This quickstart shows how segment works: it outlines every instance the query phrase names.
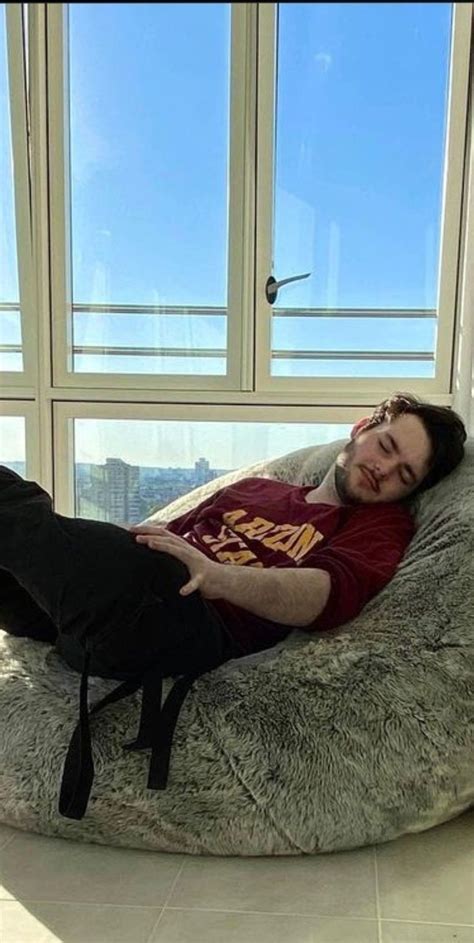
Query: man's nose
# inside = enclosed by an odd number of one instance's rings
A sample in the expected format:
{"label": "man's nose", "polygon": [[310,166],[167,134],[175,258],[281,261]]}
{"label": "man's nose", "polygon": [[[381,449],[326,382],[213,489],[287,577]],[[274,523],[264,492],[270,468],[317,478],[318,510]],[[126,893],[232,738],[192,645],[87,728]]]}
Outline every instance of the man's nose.
{"label": "man's nose", "polygon": [[396,457],[387,456],[387,458],[381,461],[377,462],[375,469],[375,474],[380,480],[384,480],[396,471],[397,463]]}

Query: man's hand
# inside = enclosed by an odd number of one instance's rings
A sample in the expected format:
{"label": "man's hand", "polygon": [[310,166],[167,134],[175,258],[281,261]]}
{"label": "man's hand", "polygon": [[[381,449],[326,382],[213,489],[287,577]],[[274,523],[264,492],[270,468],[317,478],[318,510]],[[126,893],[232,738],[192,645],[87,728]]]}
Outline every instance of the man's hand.
{"label": "man's hand", "polygon": [[135,533],[137,542],[144,543],[153,549],[168,553],[182,561],[188,568],[191,578],[180,590],[181,595],[187,595],[198,588],[205,599],[223,599],[258,616],[285,625],[304,628],[314,624],[317,617],[322,611],[329,597],[331,582],[329,574],[321,569],[300,569],[293,567],[284,568],[229,565],[213,561],[182,538],[168,531],[165,527],[152,525],[130,527],[130,533]]}
{"label": "man's hand", "polygon": [[181,595],[188,595],[198,589],[204,598],[215,598],[214,585],[214,578],[216,569],[219,565],[211,560],[199,550],[191,545],[183,538],[168,531],[165,526],[153,525],[136,525],[129,528],[130,532],[136,535],[136,542],[146,544],[149,548],[170,554],[180,560],[187,566],[191,578],[180,590]]}

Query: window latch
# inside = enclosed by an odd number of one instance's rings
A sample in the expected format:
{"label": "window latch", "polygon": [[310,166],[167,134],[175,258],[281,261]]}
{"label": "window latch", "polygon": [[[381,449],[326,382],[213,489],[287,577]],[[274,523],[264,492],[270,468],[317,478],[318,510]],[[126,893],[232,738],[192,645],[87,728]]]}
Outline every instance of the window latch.
{"label": "window latch", "polygon": [[269,304],[273,304],[276,300],[279,288],[289,283],[307,278],[312,274],[310,273],[299,275],[297,275],[277,281],[274,277],[270,275],[267,280],[265,287],[266,300]]}

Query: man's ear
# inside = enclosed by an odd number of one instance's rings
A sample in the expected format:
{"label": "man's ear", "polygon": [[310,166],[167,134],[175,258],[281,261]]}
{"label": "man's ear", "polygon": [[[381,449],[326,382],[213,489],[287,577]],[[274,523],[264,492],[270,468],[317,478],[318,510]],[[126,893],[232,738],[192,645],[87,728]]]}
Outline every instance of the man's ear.
{"label": "man's ear", "polygon": [[354,439],[358,433],[362,431],[370,421],[371,417],[369,416],[359,420],[354,426],[351,431],[351,439]]}

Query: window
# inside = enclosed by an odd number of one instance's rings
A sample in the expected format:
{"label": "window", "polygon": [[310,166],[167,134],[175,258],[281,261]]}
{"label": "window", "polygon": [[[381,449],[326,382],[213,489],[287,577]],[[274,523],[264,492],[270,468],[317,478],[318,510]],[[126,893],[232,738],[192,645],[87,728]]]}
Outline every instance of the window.
{"label": "window", "polygon": [[10,400],[0,401],[0,465],[6,466],[25,478],[40,481],[41,475],[39,458],[40,444],[38,412],[35,403]]}
{"label": "window", "polygon": [[[459,272],[471,39],[472,4],[335,4],[273,3],[46,4],[0,5],[0,154],[2,159],[0,261],[0,401],[30,419],[36,466],[60,513],[120,518],[135,475],[123,468],[154,469],[182,469],[181,483],[194,484],[195,477],[271,456],[280,430],[285,451],[316,441],[326,427],[343,432],[395,389],[406,389],[440,404],[451,404],[454,333]],[[116,507],[98,497],[101,483],[121,474],[125,483]],[[158,452],[182,440],[184,452],[174,459],[147,454],[147,434]],[[244,430],[260,451],[225,456]],[[139,486],[135,514],[144,519],[153,496]],[[217,441],[215,457],[206,448],[206,423]],[[82,429],[99,447],[87,459]],[[111,428],[122,429],[116,448],[108,438]],[[94,482],[84,477],[85,465],[95,466]],[[23,49],[26,18],[30,46]],[[127,446],[136,439],[136,459]]]}
{"label": "window", "polygon": [[17,238],[15,218],[15,205],[10,95],[8,67],[6,16],[6,4],[0,4],[0,205],[0,371],[18,372],[23,370],[20,306],[17,254]]}
{"label": "window", "polygon": [[[452,222],[459,219],[461,189],[453,171],[455,159],[463,160],[464,134],[457,124],[456,75],[465,46],[460,21],[453,23],[453,4],[334,4],[278,3],[276,21],[265,9],[264,47],[268,57],[274,49],[274,89],[267,89],[264,108],[274,101],[274,138],[262,132],[261,210],[262,278],[269,269],[276,279],[299,274],[307,276],[283,288],[271,308],[260,296],[261,345],[260,350],[260,385],[265,388],[329,390],[398,388],[403,378],[413,392],[447,391],[450,381],[450,353],[456,285],[451,276],[456,264],[457,248]],[[271,234],[265,234],[269,218],[273,222]]]}
{"label": "window", "polygon": [[101,385],[128,383],[129,374],[138,375],[142,386],[157,387],[214,388],[236,385],[241,331],[240,314],[243,302],[243,281],[239,261],[243,239],[241,194],[235,182],[241,173],[242,159],[239,150],[243,109],[231,104],[231,81],[238,82],[244,58],[238,38],[240,11],[231,12],[231,4],[162,4],[71,4],[64,11],[68,42],[62,45],[61,9],[50,11],[52,54],[66,57],[69,67],[68,83],[56,88],[58,107],[52,111],[53,136],[65,142],[64,162],[53,146],[52,188],[59,173],[65,185],[57,190],[61,214],[53,219],[56,306],[63,333],[56,338],[59,361],[67,361],[66,382],[82,383],[92,377]]}
{"label": "window", "polygon": [[186,4],[187,30],[182,30],[182,4],[71,4],[69,12],[72,291],[74,318],[73,370],[77,372],[176,374],[225,374],[228,283],[228,212],[230,4]]}
{"label": "window", "polygon": [[0,464],[8,467],[23,477],[27,477],[26,468],[26,427],[25,418],[21,416],[10,416],[0,415]]}

